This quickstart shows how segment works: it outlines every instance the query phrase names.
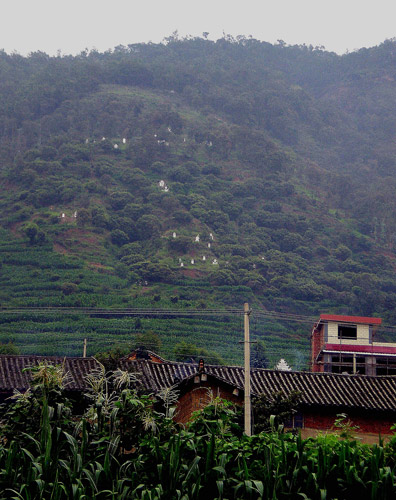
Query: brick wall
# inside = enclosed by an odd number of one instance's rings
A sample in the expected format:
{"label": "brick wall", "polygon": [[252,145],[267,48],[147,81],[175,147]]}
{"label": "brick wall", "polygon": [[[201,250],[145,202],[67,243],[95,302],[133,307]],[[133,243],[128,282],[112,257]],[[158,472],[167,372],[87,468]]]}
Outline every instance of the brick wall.
{"label": "brick wall", "polygon": [[[353,426],[357,426],[360,427],[356,430],[356,434],[362,434],[366,433],[386,435],[389,434],[393,434],[391,428],[396,421],[396,415],[394,419],[390,416],[382,415],[378,412],[376,415],[368,414],[354,414],[351,412],[347,414]],[[323,431],[335,429],[334,424],[338,414],[343,412],[341,411],[322,411],[320,412],[304,412],[304,428],[309,429],[323,430]]]}
{"label": "brick wall", "polygon": [[319,364],[315,362],[317,356],[320,352],[324,344],[324,329],[322,324],[318,329],[314,328],[311,339],[311,364],[313,372],[323,372],[324,368],[323,364]]}
{"label": "brick wall", "polygon": [[179,398],[177,406],[175,420],[179,423],[186,424],[190,419],[193,412],[202,409],[211,402],[212,395],[215,397],[219,397],[227,400],[239,405],[243,405],[243,399],[241,394],[236,397],[228,387],[223,387],[208,383],[209,382],[201,382],[194,387],[194,385],[183,394]]}

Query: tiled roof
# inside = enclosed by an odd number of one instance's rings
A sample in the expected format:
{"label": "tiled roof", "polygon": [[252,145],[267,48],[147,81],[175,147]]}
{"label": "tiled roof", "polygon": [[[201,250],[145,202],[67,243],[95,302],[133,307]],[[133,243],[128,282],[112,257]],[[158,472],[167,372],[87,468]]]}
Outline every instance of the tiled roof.
{"label": "tiled roof", "polygon": [[[327,407],[352,408],[366,410],[379,410],[396,412],[396,376],[387,376],[373,377],[367,376],[304,372],[291,372],[261,369],[253,369],[251,375],[251,389],[253,394],[264,394],[270,397],[274,392],[283,391],[286,395],[295,390],[301,393],[301,404],[307,407],[322,406]],[[197,372],[197,365],[181,363],[165,363],[161,364],[141,361],[131,361],[122,365],[122,369],[127,369],[140,373],[141,382],[146,389],[155,393],[163,388],[171,386]],[[244,386],[244,370],[240,367],[214,366],[205,365],[205,372],[216,376],[242,390]]]}
{"label": "tiled roof", "polygon": [[[346,375],[322,373],[282,371],[261,369],[253,369],[251,375],[251,388],[253,394],[265,394],[270,397],[274,392],[281,391],[287,394],[295,390],[301,393],[302,405],[306,407],[327,407],[352,408],[364,410],[379,410],[396,412],[396,376],[382,376],[376,377],[357,375]],[[84,358],[0,355],[0,392],[16,389],[22,390],[28,388],[31,378],[31,372],[22,370],[43,361],[55,364],[65,363],[65,369],[70,373],[70,382],[66,388],[73,390],[82,390],[86,388],[84,376],[99,365],[94,358]],[[159,363],[143,360],[132,361],[124,359],[120,361],[120,368],[140,374],[140,380],[143,387],[150,392],[156,393],[164,388],[172,386],[193,375],[198,371],[198,365],[172,362]],[[244,386],[244,370],[240,367],[205,365],[204,372],[214,376],[242,390]]]}
{"label": "tiled roof", "polygon": [[41,362],[45,361],[54,365],[60,365],[65,364],[65,371],[69,373],[69,379],[65,389],[74,390],[82,390],[86,388],[85,379],[85,375],[99,366],[94,358],[83,358],[61,357],[24,355],[26,356],[0,355],[0,391],[25,390],[30,386],[31,374],[30,370],[22,371],[26,368],[37,365]]}
{"label": "tiled roof", "polygon": [[362,324],[377,325],[381,325],[382,321],[380,318],[367,317],[351,316],[338,315],[328,314],[320,314],[320,321],[334,321],[348,323]]}

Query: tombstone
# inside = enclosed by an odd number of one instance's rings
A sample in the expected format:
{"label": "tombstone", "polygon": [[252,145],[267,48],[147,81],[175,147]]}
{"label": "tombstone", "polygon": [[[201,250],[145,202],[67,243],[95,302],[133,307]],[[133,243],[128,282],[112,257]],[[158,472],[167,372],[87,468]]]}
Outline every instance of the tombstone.
{"label": "tombstone", "polygon": [[200,237],[198,234],[195,238],[195,242],[199,242],[200,241]]}
{"label": "tombstone", "polygon": [[173,238],[176,238],[176,232],[172,232],[174,233],[172,234]]}
{"label": "tombstone", "polygon": [[104,137],[103,136],[101,140],[104,141],[107,139]]}
{"label": "tombstone", "polygon": [[114,147],[114,149],[118,149],[119,148],[118,144],[116,144],[112,147]]}
{"label": "tombstone", "polygon": [[171,127],[169,127],[167,128],[168,132],[172,133],[170,132],[172,132]]}
{"label": "tombstone", "polygon": [[206,261],[206,256],[204,254],[203,259],[203,261]]}
{"label": "tombstone", "polygon": [[169,190],[168,186],[165,186],[164,188],[164,192],[169,192]]}
{"label": "tombstone", "polygon": [[64,218],[65,218],[65,213],[62,213],[61,217]]}
{"label": "tombstone", "polygon": [[159,183],[159,187],[164,188],[165,186],[165,182],[164,180],[160,180]]}
{"label": "tombstone", "polygon": [[165,146],[169,146],[170,143],[169,142],[165,142]]}
{"label": "tombstone", "polygon": [[126,144],[126,138],[123,138],[122,141],[123,144]]}
{"label": "tombstone", "polygon": [[275,369],[281,371],[292,371],[291,367],[288,364],[282,357],[276,366]]}
{"label": "tombstone", "polygon": [[180,267],[184,267],[184,263],[182,261],[180,264]]}
{"label": "tombstone", "polygon": [[77,211],[75,211],[73,215],[75,219],[76,217],[77,219]]}
{"label": "tombstone", "polygon": [[89,139],[86,139],[85,142],[85,144],[88,144],[89,143]]}
{"label": "tombstone", "polygon": [[253,269],[256,269],[256,264],[253,264]]}
{"label": "tombstone", "polygon": [[157,134],[154,134],[154,137],[157,138]]}
{"label": "tombstone", "polygon": [[191,264],[194,265],[195,263],[194,259],[191,259]]}
{"label": "tombstone", "polygon": [[218,265],[218,263],[217,259],[214,259],[212,262],[213,265]]}
{"label": "tombstone", "polygon": [[211,240],[213,241],[214,239],[213,235],[211,232],[209,235]]}
{"label": "tombstone", "polygon": [[186,138],[183,138],[183,142],[185,143],[186,142]]}
{"label": "tombstone", "polygon": [[265,257],[261,257],[261,260],[265,260]]}
{"label": "tombstone", "polygon": [[208,248],[211,248],[211,243],[208,243]]}

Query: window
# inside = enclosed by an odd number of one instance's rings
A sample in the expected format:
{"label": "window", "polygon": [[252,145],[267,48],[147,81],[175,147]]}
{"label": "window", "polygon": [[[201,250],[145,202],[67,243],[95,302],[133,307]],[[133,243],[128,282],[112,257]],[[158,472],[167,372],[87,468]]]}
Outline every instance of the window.
{"label": "window", "polygon": [[302,413],[297,411],[294,415],[293,415],[286,421],[285,422],[285,427],[289,429],[303,428],[304,420],[303,415]]}
{"label": "window", "polygon": [[394,357],[377,357],[376,360],[376,374],[379,375],[396,375],[396,358]]}
{"label": "window", "polygon": [[332,360],[331,369],[332,373],[353,373],[353,356],[340,354],[340,355],[337,354],[332,356]]}
{"label": "window", "polygon": [[338,325],[338,338],[341,339],[357,339],[357,326],[355,325]]}
{"label": "window", "polygon": [[353,354],[337,354],[331,356],[331,367],[330,371],[333,373],[365,374],[366,372],[366,365],[364,357],[358,357]]}

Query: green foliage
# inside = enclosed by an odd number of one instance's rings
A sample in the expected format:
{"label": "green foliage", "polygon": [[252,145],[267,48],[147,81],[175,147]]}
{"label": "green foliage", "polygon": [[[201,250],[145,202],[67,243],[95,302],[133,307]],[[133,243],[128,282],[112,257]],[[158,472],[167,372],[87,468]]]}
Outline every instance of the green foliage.
{"label": "green foliage", "polygon": [[174,352],[175,360],[178,361],[192,363],[198,363],[199,359],[203,358],[205,360],[210,364],[215,364],[220,365],[224,364],[223,359],[216,353],[212,351],[208,351],[207,349],[198,347],[194,344],[183,340],[174,346]]}
{"label": "green foliage", "polygon": [[[396,101],[392,87],[394,41],[340,57],[316,47],[265,44],[253,39],[225,37],[215,42],[202,38],[173,39],[163,44],[138,44],[102,54],[94,50],[75,57],[52,57],[36,53],[24,58],[0,53],[3,86],[0,92],[2,186],[0,201],[0,259],[3,264],[0,304],[19,306],[149,307],[208,310],[212,308],[239,307],[247,297],[253,306],[312,317],[323,311],[367,316],[373,313],[393,325],[395,294],[393,263],[396,248],[395,155],[392,146]],[[61,317],[52,331],[52,317],[43,317],[26,326],[23,320],[12,322],[23,352],[63,350],[74,354],[79,330],[93,336],[103,350],[106,336],[125,344],[126,329],[114,319],[113,328],[90,326],[84,318],[69,322]],[[181,337],[218,352],[231,363],[241,359],[224,332],[229,333],[227,320],[216,321],[217,333],[203,320],[184,329],[172,319],[177,334],[163,327],[165,320],[155,319],[147,328],[161,331],[168,357]],[[310,325],[300,330],[298,322],[288,329],[278,319],[275,332],[266,339],[268,352],[283,351],[292,346],[306,350]],[[64,293],[61,283],[74,283],[74,290]],[[9,339],[0,319],[0,336]],[[263,320],[262,331],[270,331]],[[203,83],[196,75],[206,75]]]}
{"label": "green foliage", "polygon": [[209,398],[207,407],[196,413],[187,428],[180,428],[167,416],[154,409],[162,400],[137,393],[138,379],[135,375],[117,371],[106,374],[102,367],[87,380],[91,389],[87,392],[83,415],[76,413],[64,393],[64,373],[61,367],[39,365],[34,370],[34,383],[31,390],[24,394],[17,394],[11,402],[1,406],[0,489],[3,498],[56,498],[60,500],[74,498],[188,498],[200,500],[211,498],[249,498],[253,499],[276,498],[351,498],[357,495],[363,499],[395,497],[396,475],[394,455],[394,439],[386,446],[381,439],[377,445],[361,445],[359,441],[328,434],[304,440],[298,435],[273,431],[248,437],[242,434],[241,412],[229,403],[216,398]]}
{"label": "green foliage", "polygon": [[269,431],[280,426],[284,426],[291,418],[296,413],[301,396],[299,392],[295,391],[286,396],[286,395],[281,392],[274,392],[271,396],[261,395],[255,399],[253,403],[254,419],[254,430],[256,434],[262,431]]}
{"label": "green foliage", "polygon": [[161,350],[162,342],[158,334],[151,330],[149,330],[143,333],[137,333],[135,336],[135,349],[143,349],[150,350],[156,353],[156,354],[160,354]]}
{"label": "green foliage", "polygon": [[8,343],[0,343],[0,354],[9,355],[16,355],[20,354],[20,350],[13,342],[9,341]]}

